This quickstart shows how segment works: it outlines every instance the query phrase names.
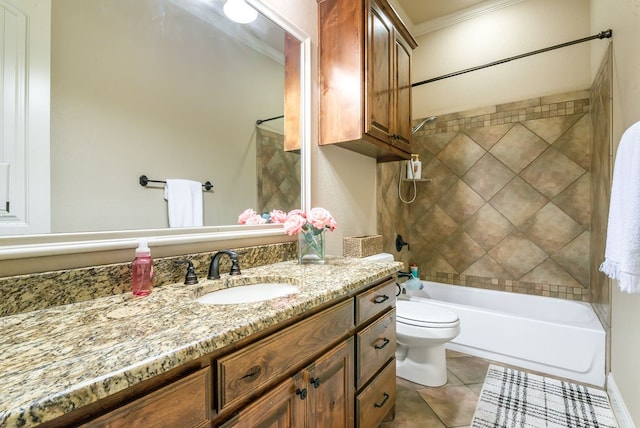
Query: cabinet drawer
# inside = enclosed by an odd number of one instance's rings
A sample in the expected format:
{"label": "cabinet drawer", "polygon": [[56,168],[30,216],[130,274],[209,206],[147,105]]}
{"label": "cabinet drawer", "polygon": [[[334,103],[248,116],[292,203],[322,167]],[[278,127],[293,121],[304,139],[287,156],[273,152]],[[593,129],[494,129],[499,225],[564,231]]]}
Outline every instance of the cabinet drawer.
{"label": "cabinet drawer", "polygon": [[387,414],[394,408],[396,396],[396,376],[395,357],[388,364],[384,370],[375,378],[373,382],[358,395],[356,399],[356,414],[358,422],[358,427],[374,427],[378,426]]}
{"label": "cabinet drawer", "polygon": [[353,300],[350,299],[298,323],[218,360],[216,365],[218,374],[217,383],[218,387],[217,408],[218,412],[236,404],[250,394],[277,380],[332,343],[345,336],[353,327]]}
{"label": "cabinet drawer", "polygon": [[395,306],[396,296],[396,286],[394,278],[356,296],[356,313],[355,318],[356,326],[370,319],[376,315],[394,306]]}
{"label": "cabinet drawer", "polygon": [[211,425],[208,418],[207,388],[209,373],[209,368],[207,367],[141,398],[87,423],[84,427],[124,427],[137,426],[160,427],[203,427]]}
{"label": "cabinet drawer", "polygon": [[393,310],[357,334],[357,371],[356,375],[357,387],[359,389],[382,367],[395,355],[396,343],[396,325],[395,308]]}

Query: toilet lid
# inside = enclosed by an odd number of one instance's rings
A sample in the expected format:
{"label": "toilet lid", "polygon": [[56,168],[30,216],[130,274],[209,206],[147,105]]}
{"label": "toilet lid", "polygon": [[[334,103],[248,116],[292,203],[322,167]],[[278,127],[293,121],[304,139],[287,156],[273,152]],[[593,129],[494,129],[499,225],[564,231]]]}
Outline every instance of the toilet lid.
{"label": "toilet lid", "polygon": [[398,322],[412,325],[435,328],[450,327],[460,322],[457,314],[451,311],[426,302],[409,301],[399,300],[396,304],[396,314]]}

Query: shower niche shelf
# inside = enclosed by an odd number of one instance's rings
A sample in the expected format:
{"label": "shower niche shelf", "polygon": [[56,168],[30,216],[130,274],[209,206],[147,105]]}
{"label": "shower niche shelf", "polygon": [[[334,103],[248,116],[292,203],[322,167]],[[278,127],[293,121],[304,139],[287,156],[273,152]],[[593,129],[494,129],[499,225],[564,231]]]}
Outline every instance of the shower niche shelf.
{"label": "shower niche shelf", "polygon": [[427,182],[432,182],[433,180],[432,178],[416,179],[408,179],[404,178],[403,177],[402,182],[424,182],[429,183]]}

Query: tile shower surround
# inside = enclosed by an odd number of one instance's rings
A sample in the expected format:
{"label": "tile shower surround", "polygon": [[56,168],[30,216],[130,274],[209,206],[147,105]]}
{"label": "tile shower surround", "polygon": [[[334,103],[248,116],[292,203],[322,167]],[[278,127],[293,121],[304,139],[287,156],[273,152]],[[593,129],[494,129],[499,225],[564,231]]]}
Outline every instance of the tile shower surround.
{"label": "tile shower surround", "polygon": [[[590,301],[591,153],[590,92],[586,90],[487,107],[466,112],[443,115],[414,135],[414,151],[421,156],[423,178],[431,178],[432,182],[417,182],[417,199],[411,204],[403,204],[397,197],[400,162],[378,164],[378,232],[385,237],[385,251],[392,253],[401,261],[419,265],[421,278],[447,283],[585,301]],[[396,252],[394,244],[398,232],[411,246],[410,251]],[[413,184],[405,182],[402,186],[404,198],[412,196]]]}

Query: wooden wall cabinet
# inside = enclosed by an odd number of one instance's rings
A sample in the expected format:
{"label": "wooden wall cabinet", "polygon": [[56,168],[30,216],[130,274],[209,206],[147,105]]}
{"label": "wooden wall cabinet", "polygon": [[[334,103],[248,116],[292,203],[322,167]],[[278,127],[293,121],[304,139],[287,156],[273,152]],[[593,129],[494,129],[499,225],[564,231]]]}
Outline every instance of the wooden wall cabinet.
{"label": "wooden wall cabinet", "polygon": [[379,162],[408,159],[411,153],[411,75],[410,71],[412,50],[418,45],[387,0],[318,0],[320,52],[319,65],[320,106],[319,131],[320,145],[337,145],[376,158]]}

